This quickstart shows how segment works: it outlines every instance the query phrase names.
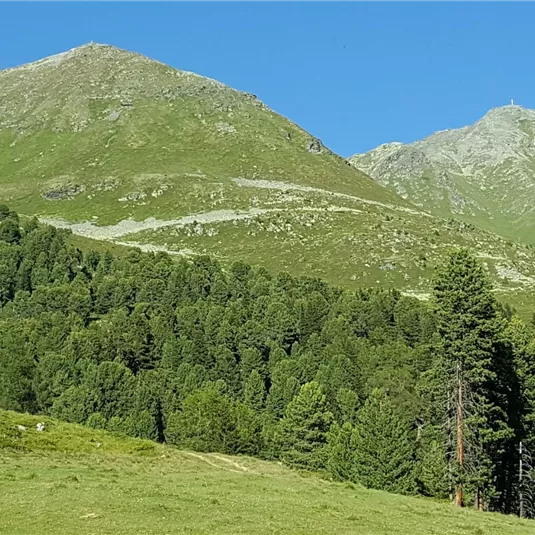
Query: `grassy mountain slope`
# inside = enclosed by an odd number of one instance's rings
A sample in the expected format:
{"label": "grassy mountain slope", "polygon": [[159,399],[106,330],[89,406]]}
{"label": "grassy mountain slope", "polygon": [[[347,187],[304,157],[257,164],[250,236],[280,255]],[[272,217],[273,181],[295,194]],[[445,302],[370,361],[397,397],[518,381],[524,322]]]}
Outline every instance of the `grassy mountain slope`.
{"label": "grassy mountain slope", "polygon": [[[304,534],[421,535],[527,535],[535,530],[533,522],[496,514],[483,514],[468,510],[456,510],[451,505],[421,498],[409,498],[327,481],[314,475],[292,471],[278,464],[248,458],[180,451],[145,441],[123,438],[106,433],[35,416],[0,411],[0,492],[2,496],[2,514],[0,518],[0,532],[11,535],[42,534],[88,534],[115,535],[184,533],[195,534]],[[34,427],[41,421],[45,422],[45,431],[38,433]],[[19,425],[26,426],[26,431],[17,430]]]}
{"label": "grassy mountain slope", "polygon": [[229,180],[234,177],[291,179],[294,183],[321,187],[379,200],[395,200],[396,196],[388,192],[324,147],[320,142],[283,117],[273,112],[252,95],[236,91],[218,82],[190,73],[176,70],[148,58],[109,46],[90,44],[59,55],[0,73],[0,121],[2,196],[17,208],[58,215],[75,220],[97,216],[98,222],[117,221],[129,217],[140,219],[149,215],[166,217],[203,211],[213,205],[231,209],[248,205],[250,195]]}
{"label": "grassy mountain slope", "polygon": [[535,244],[535,111],[513,105],[490,110],[481,120],[469,127],[438,132],[421,141],[406,145],[395,143],[383,145],[365,154],[354,155],[349,161],[382,184],[418,205],[439,216],[451,214],[506,237]]}
{"label": "grassy mountain slope", "polygon": [[68,226],[79,236],[179,254],[211,253],[225,262],[240,258],[272,269],[320,276],[343,286],[394,284],[408,293],[427,294],[434,264],[451,248],[467,244],[486,260],[500,290],[521,304],[535,285],[535,253],[523,246],[512,246],[495,235],[452,221],[431,217],[368,177],[292,122],[270,110],[253,95],[236,91],[216,81],[175,69],[153,60],[109,46],[91,44],[30,64],[0,72],[0,199],[24,215],[35,215],[57,226]]}

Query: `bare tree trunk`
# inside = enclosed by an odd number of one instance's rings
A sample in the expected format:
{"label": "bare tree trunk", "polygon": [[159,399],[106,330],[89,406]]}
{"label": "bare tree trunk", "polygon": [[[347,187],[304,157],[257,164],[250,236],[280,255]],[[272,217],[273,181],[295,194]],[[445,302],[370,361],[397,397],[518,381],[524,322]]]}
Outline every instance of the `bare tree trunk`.
{"label": "bare tree trunk", "polygon": [[[463,388],[460,370],[460,365],[458,365],[457,374],[457,418],[456,422],[457,440],[457,461],[460,473],[462,474],[464,462],[464,440],[463,433],[464,429],[463,412]],[[457,484],[455,499],[455,505],[462,507],[463,503],[463,492],[462,483],[460,480]]]}

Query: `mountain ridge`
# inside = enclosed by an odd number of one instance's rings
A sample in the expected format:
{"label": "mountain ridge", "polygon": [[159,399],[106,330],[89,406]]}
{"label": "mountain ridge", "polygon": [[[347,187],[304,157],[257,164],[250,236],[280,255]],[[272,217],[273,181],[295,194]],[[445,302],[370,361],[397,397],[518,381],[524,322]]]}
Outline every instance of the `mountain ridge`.
{"label": "mountain ridge", "polygon": [[[43,128],[48,128],[57,133],[86,131],[93,122],[107,120],[110,130],[136,107],[131,100],[152,99],[152,104],[159,103],[172,106],[188,99],[203,99],[203,104],[209,103],[209,109],[204,111],[213,114],[220,113],[230,118],[247,107],[256,107],[275,115],[281,123],[278,128],[290,127],[306,137],[305,147],[308,153],[330,155],[345,165],[344,160],[329,149],[317,138],[292,123],[289,119],[274,112],[254,95],[234,89],[218,81],[187,71],[179,70],[142,55],[117,48],[113,46],[90,43],[50,57],[0,72],[0,129],[11,129],[20,137]],[[367,190],[376,189],[380,197],[395,198],[381,189],[376,188],[366,175],[358,175],[347,169],[344,173],[367,183]],[[220,134],[239,134],[231,124],[221,122],[214,125]],[[208,124],[200,112],[193,115],[202,124],[196,125],[197,131]],[[285,141],[291,141],[293,132],[281,131]],[[250,110],[245,110],[244,119],[251,119]],[[198,144],[196,149],[199,153],[204,147]],[[14,147],[19,139],[15,139],[10,147]],[[9,117],[16,117],[16,121],[9,121]]]}
{"label": "mountain ridge", "polygon": [[379,183],[391,189],[418,206],[428,208],[431,213],[443,216],[453,213],[458,217],[465,219],[508,238],[527,239],[535,227],[535,219],[532,200],[535,200],[535,111],[516,105],[509,105],[492,109],[473,125],[460,128],[439,131],[419,141],[407,144],[394,143],[381,145],[367,153],[355,155],[348,159],[353,165],[367,173]]}

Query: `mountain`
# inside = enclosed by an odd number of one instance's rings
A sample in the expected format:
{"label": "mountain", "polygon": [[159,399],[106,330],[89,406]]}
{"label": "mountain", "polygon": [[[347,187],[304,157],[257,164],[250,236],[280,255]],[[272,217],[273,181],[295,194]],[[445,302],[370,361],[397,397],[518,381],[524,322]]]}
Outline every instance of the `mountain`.
{"label": "mountain", "polygon": [[323,187],[376,200],[395,200],[396,196],[386,191],[322,145],[320,141],[268,108],[253,95],[237,91],[216,81],[172,68],[143,56],[105,45],[89,44],[61,54],[0,73],[0,123],[2,192],[15,207],[30,202],[33,210],[78,218],[98,216],[99,222],[149,215],[172,215],[202,211],[211,205],[221,209],[247,205],[248,195],[231,180],[237,178],[290,180],[297,184]]}
{"label": "mountain", "polygon": [[454,215],[511,239],[518,239],[535,244],[535,111],[514,105],[491,109],[481,120],[473,125],[458,129],[438,132],[421,141],[405,145],[400,143],[388,143],[364,154],[357,154],[348,159],[353,165],[404,198],[409,199],[416,205],[440,216]]}
{"label": "mountain", "polygon": [[451,247],[468,246],[485,260],[500,290],[520,305],[535,285],[535,252],[458,219],[433,216],[412,202],[421,203],[418,198],[403,199],[324,146],[319,139],[270,109],[256,97],[193,73],[177,70],[152,59],[110,46],[93,43],[29,64],[0,72],[0,200],[19,212],[61,227],[69,227],[78,236],[180,255],[208,253],[226,263],[240,259],[272,270],[317,276],[347,287],[389,285],[425,297],[434,267]]}

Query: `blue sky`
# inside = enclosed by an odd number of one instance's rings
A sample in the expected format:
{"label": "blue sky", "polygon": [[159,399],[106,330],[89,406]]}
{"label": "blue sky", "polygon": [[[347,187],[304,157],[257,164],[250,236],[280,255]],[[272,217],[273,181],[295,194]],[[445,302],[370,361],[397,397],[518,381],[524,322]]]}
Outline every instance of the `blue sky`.
{"label": "blue sky", "polygon": [[458,127],[474,122],[490,108],[507,104],[510,98],[527,107],[535,107],[535,3],[345,3],[241,3],[82,3],[0,3],[0,68],[10,67],[68,49],[90,41],[106,43],[142,53],[174,66],[217,79],[239,89],[254,93],[267,104],[322,139],[325,144],[345,156],[370,149],[381,143],[392,141],[407,142],[422,138],[436,130]]}

